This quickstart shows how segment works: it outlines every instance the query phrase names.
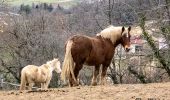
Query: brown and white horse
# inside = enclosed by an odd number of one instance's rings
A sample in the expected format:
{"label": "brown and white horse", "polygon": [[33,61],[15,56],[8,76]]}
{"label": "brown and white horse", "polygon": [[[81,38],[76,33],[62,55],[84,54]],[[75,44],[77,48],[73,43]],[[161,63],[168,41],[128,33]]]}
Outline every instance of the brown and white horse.
{"label": "brown and white horse", "polygon": [[66,44],[66,49],[65,56],[62,69],[61,75],[61,79],[64,81],[66,81],[66,79],[69,79],[70,86],[76,86],[78,85],[77,78],[78,75],[80,70],[82,69],[84,63],[85,64],[91,66],[95,66],[95,70],[94,71],[92,80],[91,85],[97,85],[97,77],[99,73],[100,65],[104,66],[102,68],[101,76],[100,80],[101,84],[104,84],[104,77],[105,79],[107,69],[110,64],[113,57],[114,55],[115,49],[120,43],[124,48],[127,53],[130,49],[130,40],[131,34],[130,36],[131,27],[129,26],[128,28],[122,27],[118,26],[120,27],[109,26],[109,27],[103,30],[94,37],[90,37],[82,35],[76,35],[72,37],[69,39],[68,40]]}
{"label": "brown and white horse", "polygon": [[61,71],[60,65],[60,61],[59,60],[54,58],[52,61],[48,61],[47,63],[40,66],[30,65],[25,66],[22,70],[21,73],[21,82],[20,91],[25,89],[27,83],[28,85],[29,83],[29,90],[32,90],[33,85],[36,83],[40,83],[41,85],[41,89],[47,89],[49,84],[52,77],[52,73],[54,69],[57,73],[60,73]]}

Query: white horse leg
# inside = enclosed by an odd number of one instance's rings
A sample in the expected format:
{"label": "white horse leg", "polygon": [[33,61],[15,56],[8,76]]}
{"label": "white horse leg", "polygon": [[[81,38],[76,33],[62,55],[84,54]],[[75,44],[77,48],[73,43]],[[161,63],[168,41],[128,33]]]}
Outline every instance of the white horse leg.
{"label": "white horse leg", "polygon": [[23,80],[21,80],[20,91],[27,89],[26,88],[26,84],[25,79],[24,82],[22,82]]}
{"label": "white horse leg", "polygon": [[26,79],[26,75],[23,71],[21,74],[21,78],[20,91],[21,93],[21,91],[26,89],[26,85],[27,81]]}
{"label": "white horse leg", "polygon": [[44,87],[44,83],[41,83],[41,90],[43,90],[45,86]]}
{"label": "white horse leg", "polygon": [[50,77],[49,77],[45,83],[45,89],[47,90],[51,80],[52,76]]}
{"label": "white horse leg", "polygon": [[31,91],[34,84],[35,83],[29,83],[28,90],[30,90]]}
{"label": "white horse leg", "polygon": [[48,80],[45,84],[45,88],[47,91],[50,81],[51,80]]}

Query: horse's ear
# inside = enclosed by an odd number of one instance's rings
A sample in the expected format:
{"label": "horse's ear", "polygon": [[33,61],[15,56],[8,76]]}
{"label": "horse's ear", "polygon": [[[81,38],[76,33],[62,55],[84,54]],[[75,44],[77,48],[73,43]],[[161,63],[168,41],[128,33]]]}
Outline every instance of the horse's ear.
{"label": "horse's ear", "polygon": [[125,29],[123,25],[122,29],[122,33],[123,33]]}
{"label": "horse's ear", "polygon": [[129,26],[128,30],[130,33],[131,29],[131,26]]}

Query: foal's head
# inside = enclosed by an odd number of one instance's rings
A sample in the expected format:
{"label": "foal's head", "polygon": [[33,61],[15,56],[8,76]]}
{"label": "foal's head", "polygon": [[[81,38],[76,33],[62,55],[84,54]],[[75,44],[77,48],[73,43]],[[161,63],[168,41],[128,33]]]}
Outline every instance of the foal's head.
{"label": "foal's head", "polygon": [[128,28],[122,27],[121,40],[121,44],[124,48],[127,53],[130,49],[130,40],[131,34],[130,33],[131,29],[130,25]]}
{"label": "foal's head", "polygon": [[51,61],[47,62],[48,66],[49,64],[51,68],[52,67],[57,73],[61,73],[61,69],[60,65],[61,65],[59,60],[55,58]]}

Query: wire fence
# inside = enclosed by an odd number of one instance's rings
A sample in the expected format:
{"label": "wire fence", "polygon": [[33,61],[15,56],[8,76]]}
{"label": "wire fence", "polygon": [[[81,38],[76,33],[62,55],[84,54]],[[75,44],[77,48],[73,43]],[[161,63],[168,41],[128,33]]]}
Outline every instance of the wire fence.
{"label": "wire fence", "polygon": [[[4,79],[0,79],[0,90],[19,90],[20,86],[20,84],[15,83],[5,82]],[[38,89],[38,87],[32,87],[32,89]],[[26,88],[28,87],[27,85]]]}

